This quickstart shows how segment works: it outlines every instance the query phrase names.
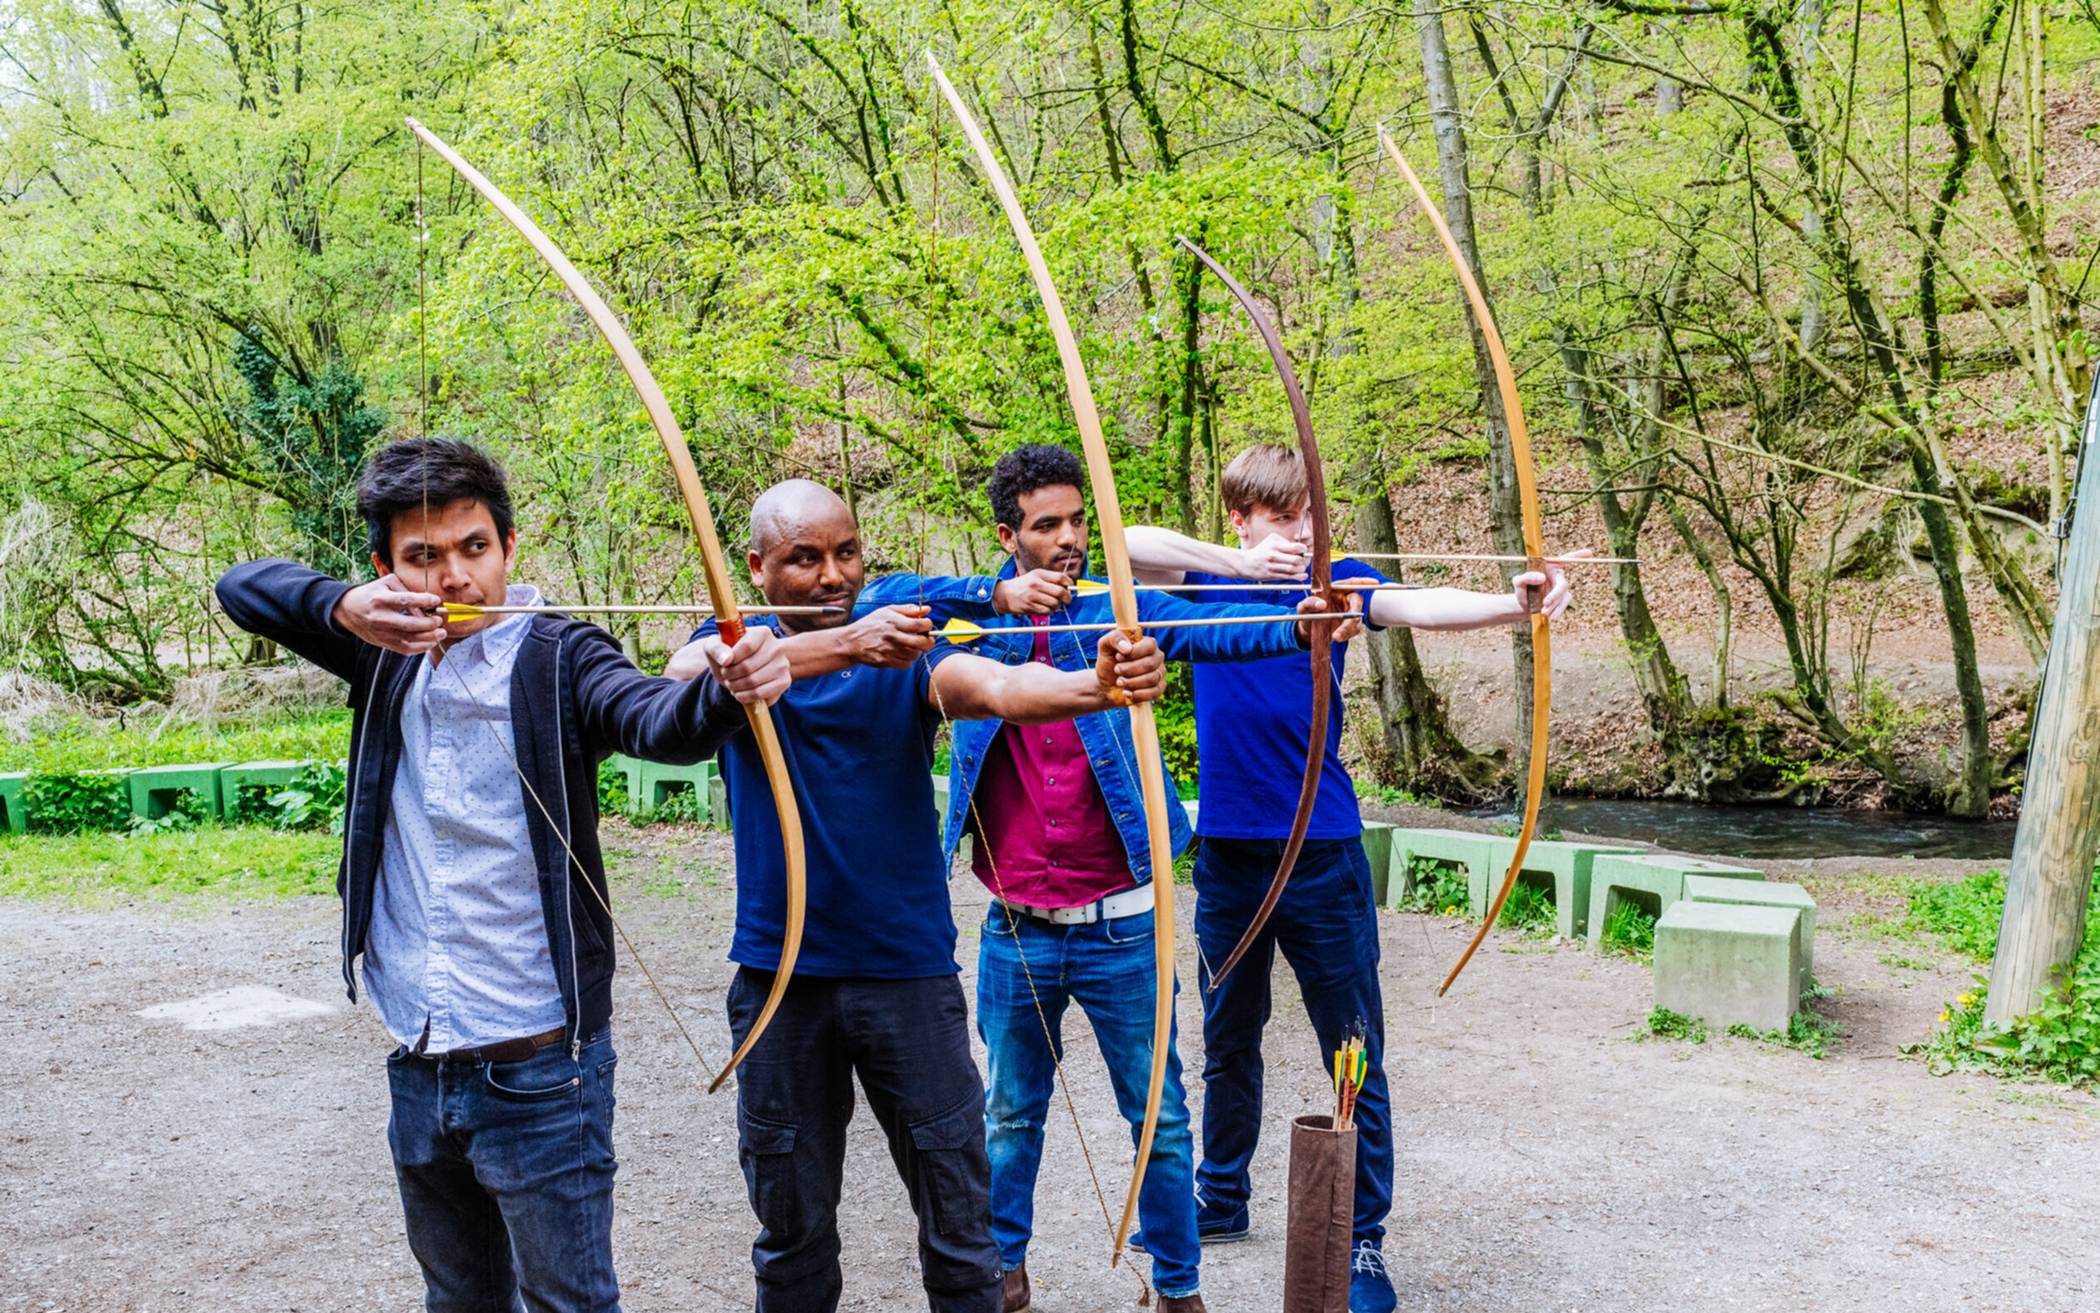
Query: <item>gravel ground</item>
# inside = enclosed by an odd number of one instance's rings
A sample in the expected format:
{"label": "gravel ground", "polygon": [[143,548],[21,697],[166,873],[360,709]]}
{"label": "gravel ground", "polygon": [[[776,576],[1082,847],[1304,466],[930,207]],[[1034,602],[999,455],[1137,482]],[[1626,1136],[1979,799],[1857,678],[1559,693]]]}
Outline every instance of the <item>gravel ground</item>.
{"label": "gravel ground", "polygon": [[[2100,1225],[2100,1102],[2081,1094],[1967,1076],[1936,1078],[1897,1049],[1923,1035],[1968,970],[1915,943],[1892,948],[1863,929],[1866,909],[1830,899],[1817,957],[1844,1038],[1824,1061],[1734,1038],[1694,1045],[1642,1040],[1650,983],[1637,963],[1497,937],[1445,1001],[1432,991],[1465,939],[1459,923],[1381,912],[1400,1159],[1389,1256],[1408,1310],[2100,1309],[2092,1246]],[[421,1307],[384,1147],[386,1040],[370,1012],[341,1005],[332,900],[80,906],[0,901],[8,1122],[0,1151],[0,1310],[405,1310]],[[702,1071],[629,961],[620,986],[617,1257],[630,1310],[724,1310],[749,1307],[751,1221],[735,1159],[732,1100],[701,1092]],[[724,948],[733,901],[725,839],[704,833],[612,832],[621,918],[712,1062],[726,1055]],[[1288,981],[1279,981],[1253,1239],[1208,1254],[1203,1289],[1213,1310],[1270,1309],[1279,1303],[1286,1119],[1325,1104],[1326,1076]],[[1061,1108],[1051,1130],[1031,1265],[1042,1313],[1131,1308],[1140,1289],[1126,1268],[1109,1269],[1101,1210]],[[912,1221],[877,1128],[864,1113],[855,1123],[844,1217],[848,1309],[920,1308]],[[1120,1207],[1127,1151],[1099,1058],[1075,1013],[1069,1024],[1073,1096],[1111,1202]],[[257,987],[332,1006],[320,1014],[215,1031],[137,1013],[235,987]],[[1184,1063],[1201,1068],[1193,999],[1182,999]],[[973,926],[983,899],[966,875],[956,881],[959,923]],[[974,930],[959,950],[971,976]]]}

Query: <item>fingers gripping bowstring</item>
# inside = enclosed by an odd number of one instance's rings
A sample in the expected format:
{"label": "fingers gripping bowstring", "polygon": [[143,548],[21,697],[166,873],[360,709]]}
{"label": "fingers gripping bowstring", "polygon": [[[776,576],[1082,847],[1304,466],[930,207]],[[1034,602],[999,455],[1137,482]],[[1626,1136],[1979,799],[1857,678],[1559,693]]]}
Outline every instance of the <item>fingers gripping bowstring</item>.
{"label": "fingers gripping bowstring", "polygon": [[[524,770],[513,745],[492,720],[476,717],[487,729],[516,776],[523,793],[541,817],[547,832],[562,847],[571,881],[582,884],[608,920],[691,1053],[707,1073],[717,1069],[702,1052],[688,1026],[620,920],[613,913],[607,896],[591,879],[569,839],[566,826],[559,824]],[[418,332],[420,399],[419,436],[428,437],[429,371],[427,336],[426,270],[429,235],[423,177],[424,147],[419,137],[416,141],[416,213],[418,252]],[[478,702],[479,696],[455,662],[448,665],[442,658],[451,646],[442,644],[429,658],[434,671],[449,669],[470,702]],[[427,452],[421,467],[423,520],[427,527],[430,515],[429,462]],[[421,591],[433,591],[426,565]],[[426,709],[429,684],[425,683]]]}

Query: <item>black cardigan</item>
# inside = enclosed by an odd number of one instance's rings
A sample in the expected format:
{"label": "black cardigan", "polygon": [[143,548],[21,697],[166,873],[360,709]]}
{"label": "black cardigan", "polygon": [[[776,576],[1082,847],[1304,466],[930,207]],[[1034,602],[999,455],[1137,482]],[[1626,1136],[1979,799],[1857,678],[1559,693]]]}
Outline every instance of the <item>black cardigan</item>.
{"label": "black cardigan", "polygon": [[[612,752],[678,765],[707,759],[747,723],[742,708],[708,673],[688,682],[643,676],[604,630],[563,616],[535,615],[519,650],[510,687],[515,752],[523,783],[520,799],[532,840],[549,943],[574,1045],[610,1021],[614,939],[598,836],[598,764]],[[348,681],[353,714],[343,852],[337,883],[343,905],[342,968],[350,998],[357,997],[353,963],[366,945],[394,776],[402,748],[401,703],[423,658],[403,656],[365,643],[334,627],[331,614],[349,585],[291,561],[266,560],[236,566],[220,579],[215,590],[225,613],[242,629],[274,641]],[[577,874],[592,887],[577,888]]]}

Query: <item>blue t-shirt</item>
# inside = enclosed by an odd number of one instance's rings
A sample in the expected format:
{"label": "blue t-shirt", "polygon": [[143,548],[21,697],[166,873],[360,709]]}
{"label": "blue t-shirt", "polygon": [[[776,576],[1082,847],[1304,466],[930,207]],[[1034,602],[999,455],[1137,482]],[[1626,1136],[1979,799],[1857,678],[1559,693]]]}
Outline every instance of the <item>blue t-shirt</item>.
{"label": "blue t-shirt", "polygon": [[[1200,757],[1198,833],[1207,838],[1282,840],[1288,836],[1303,779],[1312,714],[1311,662],[1302,654],[1248,662],[1194,664],[1194,706]],[[1332,644],[1333,685],[1321,783],[1306,836],[1313,839],[1339,839],[1359,836],[1362,827],[1353,783],[1339,755],[1343,720],[1340,688],[1347,644]],[[1294,606],[1305,596],[1303,587],[1279,589],[1251,585],[1245,589],[1189,594],[1208,603],[1255,603]],[[1344,559],[1333,564],[1332,579],[1386,582],[1381,572],[1360,562]],[[1190,571],[1186,584],[1233,583],[1231,578]]]}
{"label": "blue t-shirt", "polygon": [[[907,979],[954,974],[956,939],[932,780],[934,741],[940,718],[928,701],[929,665],[922,660],[899,670],[854,665],[817,678],[795,681],[772,710],[800,814],[807,857],[807,893],[804,935],[795,972],[814,976]],[[785,920],[785,861],[774,799],[749,729],[732,737],[722,751],[723,774],[734,825],[738,909],[729,958],[752,969],[777,970]]]}

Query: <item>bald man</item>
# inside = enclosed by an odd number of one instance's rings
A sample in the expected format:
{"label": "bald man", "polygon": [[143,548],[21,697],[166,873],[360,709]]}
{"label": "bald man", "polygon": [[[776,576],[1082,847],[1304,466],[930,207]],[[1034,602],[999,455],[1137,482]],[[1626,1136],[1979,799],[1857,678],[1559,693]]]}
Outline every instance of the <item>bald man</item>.
{"label": "bald man", "polygon": [[[925,605],[887,607],[853,618],[864,577],[862,543],[849,508],[822,485],[796,479],[767,490],[752,507],[749,570],[769,604],[846,607],[840,615],[753,618],[780,630],[794,681],[775,707],[808,850],[807,914],[801,951],[783,1004],[738,1074],[739,1153],[761,1230],[753,1248],[759,1313],[829,1313],[842,1297],[837,1214],[856,1075],[917,1213],[922,1281],[935,1313],[1001,1313],[1001,1264],[990,1234],[983,1086],[970,1049],[932,778],[934,739],[944,716],[1035,723],[1066,720],[1161,694],[1165,668],[1153,640],[1102,635],[1088,670],[1001,664],[935,641]],[[747,729],[721,750],[735,834],[738,904],[730,956],[739,966],[726,1000],[731,1029],[740,1044],[768,995],[780,955],[785,914],[785,865],[776,806]],[[669,674],[700,673],[685,654]]]}

